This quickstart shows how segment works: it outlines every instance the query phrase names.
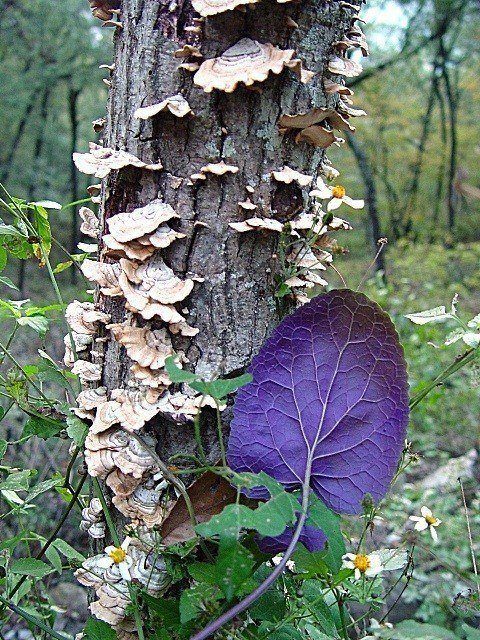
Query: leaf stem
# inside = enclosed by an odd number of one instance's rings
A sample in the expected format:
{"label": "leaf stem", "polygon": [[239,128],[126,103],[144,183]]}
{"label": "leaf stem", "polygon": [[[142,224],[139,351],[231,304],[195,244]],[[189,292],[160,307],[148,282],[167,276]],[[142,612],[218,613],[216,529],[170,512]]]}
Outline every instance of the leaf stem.
{"label": "leaf stem", "polygon": [[47,625],[37,618],[31,615],[19,607],[10,602],[1,595],[0,596],[0,603],[1,603],[17,615],[46,633],[51,637],[57,640],[70,640],[70,637],[59,633]]}
{"label": "leaf stem", "polygon": [[474,361],[477,357],[480,350],[471,348],[461,355],[457,357],[454,362],[450,365],[434,379],[423,389],[412,397],[410,401],[410,409],[414,408],[435,388],[441,385],[452,375],[465,366]]}
{"label": "leaf stem", "polygon": [[222,423],[219,402],[215,398],[216,410],[217,429],[221,456],[222,463],[225,468],[227,465],[226,454],[224,442],[223,437]]}

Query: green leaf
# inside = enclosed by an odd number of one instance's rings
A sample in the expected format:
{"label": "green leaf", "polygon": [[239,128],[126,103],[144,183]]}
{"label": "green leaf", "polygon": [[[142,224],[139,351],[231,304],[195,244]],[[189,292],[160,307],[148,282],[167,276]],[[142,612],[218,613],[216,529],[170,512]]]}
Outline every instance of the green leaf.
{"label": "green leaf", "polygon": [[37,333],[41,336],[45,336],[45,335],[48,330],[49,326],[49,320],[43,316],[37,315],[35,316],[24,316],[17,319],[17,323],[21,326],[26,326],[31,328]]}
{"label": "green leaf", "polygon": [[465,634],[466,640],[480,640],[480,629],[471,627],[466,624],[462,624],[462,630]]}
{"label": "green leaf", "polygon": [[253,380],[252,375],[248,373],[238,377],[229,379],[220,379],[206,383],[206,389],[208,394],[214,398],[220,400],[224,398],[229,394],[236,391]]}
{"label": "green leaf", "polygon": [[225,507],[221,513],[211,518],[208,522],[197,525],[196,530],[202,537],[212,537],[217,536],[222,540],[237,540],[242,530],[256,529],[256,521],[254,511],[244,505],[238,504],[230,504]]}
{"label": "green leaf", "polygon": [[215,565],[208,563],[200,562],[196,562],[188,567],[188,571],[191,576],[195,581],[200,583],[204,582],[210,585],[216,585],[217,581],[216,573],[216,569]]}
{"label": "green leaf", "polygon": [[189,383],[193,381],[198,380],[198,376],[182,369],[175,364],[174,358],[170,356],[166,359],[165,364],[165,368],[170,379],[174,383],[181,383],[185,382]]}
{"label": "green leaf", "polygon": [[180,597],[180,603],[179,607],[181,624],[185,624],[201,615],[206,611],[206,604],[208,604],[210,611],[212,603],[218,601],[219,597],[218,588],[202,584],[183,591]]}
{"label": "green leaf", "polygon": [[53,546],[49,546],[45,551],[45,556],[52,565],[59,575],[62,573],[62,561],[59,554]]}
{"label": "green leaf", "polygon": [[327,552],[325,555],[325,561],[334,574],[340,570],[342,563],[342,557],[346,552],[343,536],[340,527],[340,519],[338,515],[334,513],[325,506],[323,502],[314,495],[312,495],[309,510],[309,515],[307,523],[321,529],[325,534],[327,538]]}
{"label": "green leaf", "polygon": [[60,553],[70,560],[76,560],[82,563],[85,559],[85,556],[84,556],[65,541],[61,539],[57,538],[52,544]]}
{"label": "green leaf", "polygon": [[415,324],[419,325],[423,325],[428,323],[437,322],[443,322],[450,319],[454,317],[451,313],[447,312],[445,306],[441,306],[434,308],[421,312],[405,315],[405,317]]}
{"label": "green leaf", "polygon": [[150,612],[158,618],[159,618],[163,624],[168,630],[179,626],[180,622],[179,604],[178,600],[157,597],[144,593],[142,597],[146,603]]}
{"label": "green leaf", "polygon": [[8,277],[0,276],[0,284],[2,284],[7,287],[14,290],[19,291],[18,287],[11,281]]}
{"label": "green leaf", "polygon": [[81,419],[74,415],[71,414],[66,417],[67,429],[67,434],[73,441],[77,446],[83,446],[86,436],[88,432],[88,427]]}
{"label": "green leaf", "polygon": [[10,572],[14,574],[25,575],[37,578],[42,578],[49,574],[53,571],[51,567],[43,561],[33,558],[21,558],[23,559],[13,560],[10,566]]}
{"label": "green leaf", "polygon": [[249,614],[253,620],[260,621],[266,621],[274,623],[282,620],[286,612],[286,600],[284,595],[278,588],[272,587],[249,608]]}
{"label": "green leaf", "polygon": [[22,471],[11,473],[4,481],[0,482],[0,490],[19,491],[24,491],[28,490],[29,486],[29,480],[31,476],[31,470],[22,470]]}
{"label": "green leaf", "polygon": [[302,588],[304,595],[304,602],[306,607],[311,613],[321,631],[325,633],[330,639],[339,638],[337,631],[334,618],[331,610],[325,601],[324,596],[324,585],[318,581],[312,580],[303,581]]}
{"label": "green leaf", "polygon": [[0,271],[3,271],[7,264],[8,258],[8,254],[6,250],[3,246],[0,246]]}
{"label": "green leaf", "polygon": [[6,452],[8,447],[8,443],[7,441],[2,439],[1,441],[0,439],[0,461],[2,460],[5,455]]}
{"label": "green leaf", "polygon": [[239,589],[247,580],[252,574],[254,563],[252,554],[244,547],[236,541],[228,541],[220,546],[216,564],[216,573],[217,583],[227,600],[231,600],[238,593]]}
{"label": "green leaf", "polygon": [[53,270],[53,274],[57,274],[61,273],[69,268],[73,263],[73,261],[69,260],[69,261],[58,263],[54,269]]}
{"label": "green leaf", "polygon": [[108,624],[103,621],[99,620],[95,618],[89,618],[86,624],[84,631],[85,636],[86,640],[117,640],[117,636],[114,630]]}
{"label": "green leaf", "polygon": [[22,233],[15,227],[11,225],[1,224],[0,225],[0,235],[12,236],[22,238],[22,239],[27,237]]}
{"label": "green leaf", "polygon": [[36,436],[46,440],[56,435],[65,428],[65,423],[47,417],[31,416],[25,425],[22,434],[22,438]]}
{"label": "green leaf", "polygon": [[271,632],[268,636],[269,640],[304,640],[304,635],[292,625],[284,624],[281,628],[275,631]]}
{"label": "green leaf", "polygon": [[[51,249],[52,239],[51,229],[49,219],[49,215],[46,209],[42,206],[34,205],[33,210],[33,223],[41,242],[44,252],[48,255]],[[42,259],[41,251],[39,254],[35,253],[39,259]]]}
{"label": "green leaf", "polygon": [[59,485],[62,484],[62,477],[57,477],[38,483],[28,494],[26,498],[26,502],[31,502],[37,497],[42,494]]}

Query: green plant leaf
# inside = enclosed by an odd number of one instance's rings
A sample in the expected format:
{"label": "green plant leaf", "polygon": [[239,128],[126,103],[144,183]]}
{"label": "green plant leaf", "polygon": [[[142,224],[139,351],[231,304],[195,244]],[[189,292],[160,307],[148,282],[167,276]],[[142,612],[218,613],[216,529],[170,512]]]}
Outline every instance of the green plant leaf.
{"label": "green plant leaf", "polygon": [[65,423],[47,417],[31,416],[25,425],[22,434],[22,438],[36,436],[46,440],[56,435],[65,428]]}
{"label": "green plant leaf", "polygon": [[254,563],[252,554],[244,547],[239,542],[230,540],[220,546],[219,552],[215,566],[217,583],[227,600],[231,600],[238,593],[239,589],[247,580],[252,574]]}
{"label": "green plant leaf", "polygon": [[17,323],[21,326],[26,326],[31,328],[37,333],[44,337],[49,327],[49,321],[46,317],[39,315],[35,315],[33,316],[23,316],[17,319]]}
{"label": "green plant leaf", "polygon": [[212,604],[219,599],[219,590],[215,587],[202,584],[183,591],[180,597],[180,602],[179,607],[181,624],[185,624],[195,619],[201,615],[206,611],[206,603],[208,603],[210,608]]}
{"label": "green plant leaf", "polygon": [[314,495],[311,498],[307,523],[322,529],[327,538],[327,551],[324,557],[326,563],[334,574],[340,570],[342,563],[342,557],[346,552],[343,536],[340,527],[340,517],[327,508],[323,502]]}
{"label": "green plant leaf", "polygon": [[76,560],[82,563],[85,559],[85,556],[80,553],[69,544],[60,538],[56,538],[52,544],[60,553],[70,560]]}
{"label": "green plant leaf", "polygon": [[18,287],[7,277],[3,276],[0,276],[0,284],[2,284],[7,287],[14,290],[19,291]]}
{"label": "green plant leaf", "polygon": [[62,573],[62,561],[59,554],[53,546],[49,546],[45,551],[45,556],[50,563],[51,563],[55,570],[59,575]]}
{"label": "green plant leaf", "polygon": [[95,618],[89,618],[86,624],[84,631],[85,636],[86,640],[117,640],[117,636],[114,630],[108,624],[103,621],[99,620]]}
{"label": "green plant leaf", "polygon": [[53,270],[53,274],[57,274],[61,273],[69,268],[73,263],[73,261],[69,260],[69,261],[58,263]]}
{"label": "green plant leaf", "polygon": [[0,482],[0,490],[15,491],[24,491],[28,490],[29,486],[29,482],[31,475],[31,470],[21,470],[23,471],[15,472],[11,473],[4,481]]}
{"label": "green plant leaf", "polygon": [[198,380],[198,376],[190,372],[184,370],[179,367],[175,364],[174,358],[170,356],[166,359],[165,364],[165,368],[170,379],[174,383],[181,383],[185,382],[189,383]]}
{"label": "green plant leaf", "polygon": [[247,384],[252,381],[253,377],[248,373],[238,377],[229,379],[219,379],[206,383],[206,390],[209,395],[218,400],[224,399],[229,394],[236,391]]}
{"label": "green plant leaf", "polygon": [[79,446],[83,446],[86,436],[88,432],[88,427],[81,419],[74,415],[71,414],[66,417],[67,428],[66,430],[69,437],[74,441],[75,445]]}
{"label": "green plant leaf", "polygon": [[14,574],[25,575],[37,578],[42,578],[51,573],[54,570],[49,565],[39,559],[31,558],[23,558],[21,559],[13,560],[10,566],[10,572]]}

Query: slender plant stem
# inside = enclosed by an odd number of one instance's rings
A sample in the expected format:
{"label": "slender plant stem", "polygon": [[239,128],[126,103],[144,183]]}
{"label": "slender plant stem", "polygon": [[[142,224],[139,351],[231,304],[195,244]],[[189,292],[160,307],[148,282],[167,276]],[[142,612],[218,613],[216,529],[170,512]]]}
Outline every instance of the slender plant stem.
{"label": "slender plant stem", "polygon": [[[36,559],[41,559],[47,550],[52,544],[57,537],[60,531],[67,519],[70,513],[74,507],[78,499],[87,477],[86,473],[81,479],[63,515],[54,530],[39,551],[35,556]],[[10,599],[17,592],[28,576],[24,575],[16,584],[9,594]]]}
{"label": "slender plant stem", "polygon": [[17,615],[46,633],[51,637],[57,640],[70,640],[72,639],[68,636],[61,634],[50,627],[37,618],[31,615],[19,607],[10,602],[1,595],[0,596],[0,603],[1,603]]}
{"label": "slender plant stem", "polygon": [[441,385],[452,375],[465,366],[473,362],[478,356],[480,349],[469,349],[462,355],[456,358],[456,360],[442,372],[423,389],[411,398],[410,403],[410,409],[414,408],[435,388]]}
{"label": "slender plant stem", "polygon": [[221,416],[219,404],[217,400],[215,400],[216,408],[216,413],[217,427],[218,437],[221,455],[222,464],[225,468],[227,465],[226,454],[224,442],[223,437],[223,433]]}
{"label": "slender plant stem", "polygon": [[474,550],[473,541],[471,530],[470,522],[464,488],[461,478],[457,478],[461,489],[462,500],[464,508],[468,534],[469,544],[474,572],[476,578],[477,592],[480,599],[480,585],[478,569]]}
{"label": "slender plant stem", "polygon": [[108,506],[101,486],[97,478],[93,478],[93,484],[95,492],[102,506],[108,528],[113,542],[116,547],[120,547],[121,545],[119,537],[115,526]]}
{"label": "slender plant stem", "polygon": [[5,346],[0,342],[0,349],[4,354],[15,366],[19,370],[23,376],[32,386],[42,398],[44,400],[49,404],[51,404],[54,402],[45,396],[43,392],[36,384],[28,374],[26,374],[21,365]]}
{"label": "slender plant stem", "polygon": [[200,427],[200,417],[202,411],[198,410],[194,418],[194,433],[196,441],[200,459],[202,464],[206,464],[207,460],[203,446],[202,441]]}
{"label": "slender plant stem", "polygon": [[334,590],[334,594],[337,602],[339,613],[340,620],[342,628],[342,632],[345,640],[349,639],[348,633],[345,616],[345,609],[343,600],[341,596],[336,589]]}

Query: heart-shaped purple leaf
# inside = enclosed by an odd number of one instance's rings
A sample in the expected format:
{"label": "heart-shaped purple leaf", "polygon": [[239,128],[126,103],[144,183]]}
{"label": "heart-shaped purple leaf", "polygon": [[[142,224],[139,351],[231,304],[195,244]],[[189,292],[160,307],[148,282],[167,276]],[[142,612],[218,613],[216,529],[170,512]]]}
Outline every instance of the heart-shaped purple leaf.
{"label": "heart-shaped purple leaf", "polygon": [[[348,290],[335,290],[316,298],[299,309],[279,325],[254,359],[249,370],[254,380],[237,393],[228,449],[228,463],[236,471],[266,472],[289,489],[301,488],[307,476],[307,460],[312,462],[310,486],[329,508],[337,512],[359,513],[364,495],[370,494],[376,502],[384,497],[395,472],[403,446],[408,418],[408,391],[406,365],[396,331],[388,315],[365,295]],[[268,497],[268,492],[257,489],[254,497]]]}

